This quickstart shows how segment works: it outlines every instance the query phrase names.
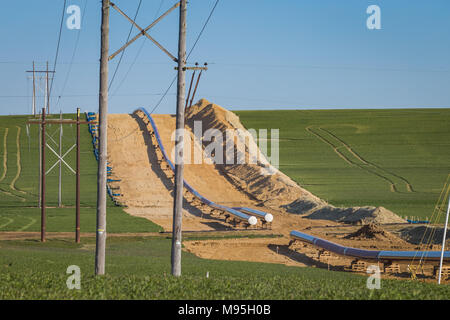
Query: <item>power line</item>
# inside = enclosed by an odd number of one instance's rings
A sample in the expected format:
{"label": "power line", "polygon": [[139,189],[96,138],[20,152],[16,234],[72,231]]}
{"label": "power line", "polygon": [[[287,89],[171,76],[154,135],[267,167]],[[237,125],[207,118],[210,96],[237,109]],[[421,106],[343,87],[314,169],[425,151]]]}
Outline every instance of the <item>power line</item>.
{"label": "power line", "polygon": [[[111,96],[111,97],[115,96],[118,91],[121,87],[127,78],[129,74],[136,62],[147,40],[146,36],[144,39],[144,40],[139,48],[137,53],[134,58],[133,62],[132,62],[124,76],[114,92]],[[158,8],[153,19],[154,21],[158,16],[159,14],[163,4],[165,0],[161,0]]]}
{"label": "power line", "polygon": [[[56,51],[54,64],[53,69],[53,71],[56,71],[57,59],[58,59],[60,44],[62,32],[63,22],[64,22],[64,18],[66,7],[67,0],[64,0],[64,3],[61,18],[59,32],[58,38]],[[53,86],[54,81],[54,77],[53,75],[50,87],[48,96],[50,97]]]}
{"label": "power line", "polygon": [[210,13],[201,30],[197,37],[197,38],[189,52],[186,60],[188,60],[191,54],[198,42],[203,33],[203,32],[208,24],[210,19],[216,8],[220,0],[216,0],[216,1]]}
{"label": "power line", "polygon": [[[163,93],[126,93],[117,95],[118,96],[159,96],[165,94]],[[82,97],[98,97],[98,94],[67,94],[69,95],[65,95],[58,97],[51,97],[52,99],[56,99],[61,97],[65,98]],[[0,95],[0,98],[28,98],[32,97],[32,95]],[[36,97],[40,98],[45,97],[45,95],[36,95]]]}
{"label": "power line", "polygon": [[[123,57],[126,49],[124,49],[121,53],[121,55],[117,64],[111,80],[108,87],[108,89],[109,91],[111,87],[116,75],[121,63]],[[142,0],[140,0],[134,17],[133,20],[133,22],[135,22],[141,6],[142,2]],[[129,33],[127,37],[126,43],[129,41],[132,31],[134,27],[134,23],[133,23],[130,28]]]}
{"label": "power line", "polygon": [[[58,97],[58,99],[55,108],[56,109],[59,104],[61,97],[62,97],[66,87],[72,67],[75,55],[77,50],[81,32],[81,27],[78,32],[76,41],[74,49],[71,60],[69,65],[69,69],[66,75],[66,76],[61,93]],[[83,10],[82,17],[82,21],[84,21],[85,14],[87,6],[88,0],[85,0],[85,4]]]}
{"label": "power line", "polygon": [[[195,41],[188,54],[186,58],[186,60],[188,60],[193,51],[201,37],[215,10],[220,0],[216,0],[216,1],[207,19],[204,24]],[[164,94],[155,106],[151,111],[150,114],[152,114],[159,106],[173,85],[177,77],[178,76],[175,76],[169,85]]]}

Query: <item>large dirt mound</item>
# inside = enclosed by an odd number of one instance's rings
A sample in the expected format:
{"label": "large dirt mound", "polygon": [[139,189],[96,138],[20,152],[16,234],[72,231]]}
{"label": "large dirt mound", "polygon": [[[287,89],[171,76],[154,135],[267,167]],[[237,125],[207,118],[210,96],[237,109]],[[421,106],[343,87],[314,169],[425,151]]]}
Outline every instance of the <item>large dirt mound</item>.
{"label": "large dirt mound", "polygon": [[[198,103],[188,109],[186,116],[186,124],[194,130],[194,121],[201,121],[202,125],[202,135],[209,129],[217,129],[226,137],[226,130],[233,130],[236,135],[236,142],[239,138],[245,145],[245,149],[238,148],[238,143],[234,144],[234,161],[239,157],[246,160],[244,164],[216,164],[219,170],[231,180],[235,186],[251,195],[268,206],[275,207],[298,200],[305,204],[305,207],[312,208],[325,205],[326,203],[306,190],[299,186],[287,176],[272,166],[266,158],[260,151],[256,143],[241,123],[238,116],[231,112],[217,105],[211,103],[202,98]],[[223,155],[227,153],[226,139],[223,139]],[[203,141],[204,148],[210,143]],[[254,163],[248,161],[250,158],[255,159]]]}
{"label": "large dirt mound", "polygon": [[[228,164],[224,161],[216,166],[221,173],[238,188],[258,200],[265,206],[275,209],[283,209],[290,213],[301,214],[310,219],[321,219],[352,223],[401,223],[406,221],[383,207],[371,207],[337,208],[328,204],[299,185],[287,176],[272,166],[265,156],[261,152],[253,138],[241,123],[238,116],[227,110],[202,98],[198,103],[187,109],[186,116],[186,124],[194,131],[196,121],[201,123],[202,137],[208,129],[216,129],[220,131],[223,137],[227,137],[227,130],[234,130],[235,136],[234,141],[244,142],[245,148],[238,148],[234,142],[234,160],[240,157],[246,161],[242,164]],[[222,151],[224,155],[231,150],[227,146],[227,138],[223,138]],[[210,142],[203,140],[203,148],[207,147]],[[248,159],[256,160],[252,162]]]}

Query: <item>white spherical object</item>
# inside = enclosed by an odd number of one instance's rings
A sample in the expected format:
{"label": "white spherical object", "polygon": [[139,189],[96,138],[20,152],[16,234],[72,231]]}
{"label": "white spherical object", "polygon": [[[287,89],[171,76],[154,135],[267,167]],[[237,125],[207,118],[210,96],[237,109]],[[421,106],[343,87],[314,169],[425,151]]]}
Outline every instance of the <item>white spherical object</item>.
{"label": "white spherical object", "polygon": [[272,222],[273,220],[273,215],[271,214],[266,214],[265,217],[264,216],[266,222]]}
{"label": "white spherical object", "polygon": [[257,218],[253,216],[252,216],[248,219],[248,223],[251,225],[256,225],[257,223]]}

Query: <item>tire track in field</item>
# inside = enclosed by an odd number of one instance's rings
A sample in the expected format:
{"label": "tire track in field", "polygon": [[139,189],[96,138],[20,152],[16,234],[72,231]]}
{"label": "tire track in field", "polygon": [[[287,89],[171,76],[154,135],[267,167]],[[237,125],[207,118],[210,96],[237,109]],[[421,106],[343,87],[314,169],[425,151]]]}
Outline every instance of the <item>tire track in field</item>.
{"label": "tire track in field", "polygon": [[332,147],[335,152],[341,158],[346,162],[351,165],[356,165],[354,162],[349,159],[342,153],[338,150],[339,148],[337,147],[331,142],[317,133],[312,130],[311,126],[310,126],[306,128],[306,130],[315,136],[320,140],[331,147]]}
{"label": "tire track in field", "polygon": [[3,173],[1,179],[0,177],[0,182],[3,181],[6,175],[7,171],[7,139],[9,128],[5,128],[5,130],[3,142],[3,151],[4,149],[3,156]]}
{"label": "tire track in field", "polygon": [[15,221],[11,218],[4,217],[0,217],[6,219],[9,221],[5,223],[1,225],[0,224],[0,229],[7,226],[8,225],[14,222]]}
{"label": "tire track in field", "polygon": [[16,175],[13,179],[10,184],[10,188],[13,190],[23,194],[26,194],[26,192],[17,188],[15,185],[16,182],[20,176],[21,172],[21,162],[20,143],[20,139],[21,127],[17,126],[16,126],[18,130],[17,131],[16,142],[16,146],[17,150],[16,155],[17,163],[16,161],[17,169]]}
{"label": "tire track in field", "polygon": [[[331,147],[332,147],[335,152],[340,157],[349,164],[353,166],[356,166],[384,180],[389,183],[391,192],[399,192],[396,185],[395,179],[390,178],[389,175],[398,179],[405,183],[406,189],[409,192],[415,192],[412,186],[407,179],[389,171],[373,163],[368,161],[361,156],[355,151],[343,140],[328,130],[324,129],[320,127],[315,130],[319,131],[320,130],[322,134],[320,134],[313,130],[312,126],[308,126],[306,130]],[[345,148],[354,158],[354,160],[349,158],[343,153],[338,149]],[[334,143],[325,137],[324,135],[328,135],[328,137],[331,137],[331,140],[335,140]],[[383,172],[381,173],[377,172],[376,170]]]}
{"label": "tire track in field", "polygon": [[395,173],[383,168],[376,164],[372,162],[368,161],[361,156],[355,151],[344,141],[331,132],[323,128],[319,128],[322,130],[326,132],[342,143],[348,151],[358,159],[364,163],[379,169],[401,180],[405,183],[407,191],[410,192],[415,192],[411,183],[405,178]]}
{"label": "tire track in field", "polygon": [[[3,173],[1,178],[0,176],[0,182],[1,182],[5,179],[7,172],[7,166],[8,168],[7,161],[7,154],[8,156],[7,147],[7,140],[9,129],[10,128],[5,128],[5,132],[3,142],[3,151],[4,149],[3,158]],[[14,194],[8,191],[7,191],[0,187],[0,192],[8,196],[20,199],[21,202],[25,202],[26,200],[25,198]]]}
{"label": "tire track in field", "polygon": [[30,223],[26,225],[21,228],[17,229],[18,232],[23,231],[27,229],[35,223],[36,223],[36,219],[28,217],[25,218],[30,219],[31,222]]}

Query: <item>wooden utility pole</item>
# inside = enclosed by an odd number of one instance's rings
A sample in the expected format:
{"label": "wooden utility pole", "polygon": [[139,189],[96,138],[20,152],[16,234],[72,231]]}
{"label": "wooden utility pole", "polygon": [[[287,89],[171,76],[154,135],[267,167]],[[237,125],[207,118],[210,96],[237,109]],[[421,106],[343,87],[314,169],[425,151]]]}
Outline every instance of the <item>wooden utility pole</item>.
{"label": "wooden utility pole", "polygon": [[[59,167],[58,196],[58,207],[62,208],[62,161],[59,161]],[[59,142],[59,157],[62,158],[62,146],[63,130],[63,126],[62,122],[63,118],[62,112],[60,109],[60,118],[61,124],[60,122]]]}
{"label": "wooden utility pole", "polygon": [[46,137],[45,131],[46,125],[46,117],[45,106],[42,110],[41,133],[41,162],[41,241],[45,243],[46,237],[46,223],[45,200],[46,202],[45,195],[45,184],[46,178],[45,169],[46,159],[45,155]]}
{"label": "wooden utility pole", "polygon": [[50,114],[49,104],[50,106],[49,100],[50,96],[49,89],[49,77],[48,72],[49,74],[48,64],[48,60],[46,63],[46,103],[45,107],[47,108],[47,114]]}
{"label": "wooden utility pole", "polygon": [[39,197],[38,204],[39,208],[41,208],[42,194],[42,126],[39,126]]}
{"label": "wooden utility pole", "polygon": [[76,118],[77,124],[76,123],[77,129],[77,137],[76,158],[76,234],[75,239],[77,243],[80,243],[80,143],[80,110],[81,109],[77,108],[77,120]]}
{"label": "wooden utility pole", "polygon": [[[80,133],[80,125],[85,124],[92,123],[92,122],[80,120],[80,109],[77,107],[77,116],[76,120],[68,119],[62,119],[62,113],[59,120],[55,119],[47,119],[46,116],[45,106],[42,110],[42,120],[29,120],[26,124],[39,124],[41,129],[40,140],[40,187],[41,227],[41,241],[45,242],[46,218],[45,188],[46,175],[50,173],[53,168],[58,164],[64,163],[76,176],[76,218],[75,239],[78,244],[80,241],[80,150],[81,146]],[[63,156],[61,153],[61,148],[59,154],[46,143],[46,124],[60,124],[61,126],[64,124],[76,124],[77,128],[77,139],[76,144],[71,147]],[[63,158],[75,147],[77,152],[76,159],[76,170],[75,172]],[[49,148],[58,159],[58,160],[46,173],[46,148]],[[60,146],[62,145],[60,139]]]}
{"label": "wooden utility pole", "polygon": [[176,121],[175,177],[174,200],[173,223],[172,250],[171,258],[172,268],[172,275],[177,276],[181,276],[181,251],[183,195],[183,178],[184,162],[183,158],[184,136],[184,110],[185,88],[186,45],[186,0],[181,0],[179,22],[178,64],[177,98]]}
{"label": "wooden utility pole", "polygon": [[33,116],[36,116],[36,105],[35,88],[35,63],[33,60],[33,71],[32,69],[33,77],[32,75],[33,83],[33,89],[32,106],[32,110]]}
{"label": "wooden utility pole", "polygon": [[100,76],[99,109],[99,151],[97,191],[97,221],[96,244],[95,271],[96,276],[105,274],[105,258],[106,236],[106,204],[107,188],[106,184],[107,180],[107,115],[108,93],[108,62],[109,40],[109,16],[110,0],[102,0],[101,40]]}

